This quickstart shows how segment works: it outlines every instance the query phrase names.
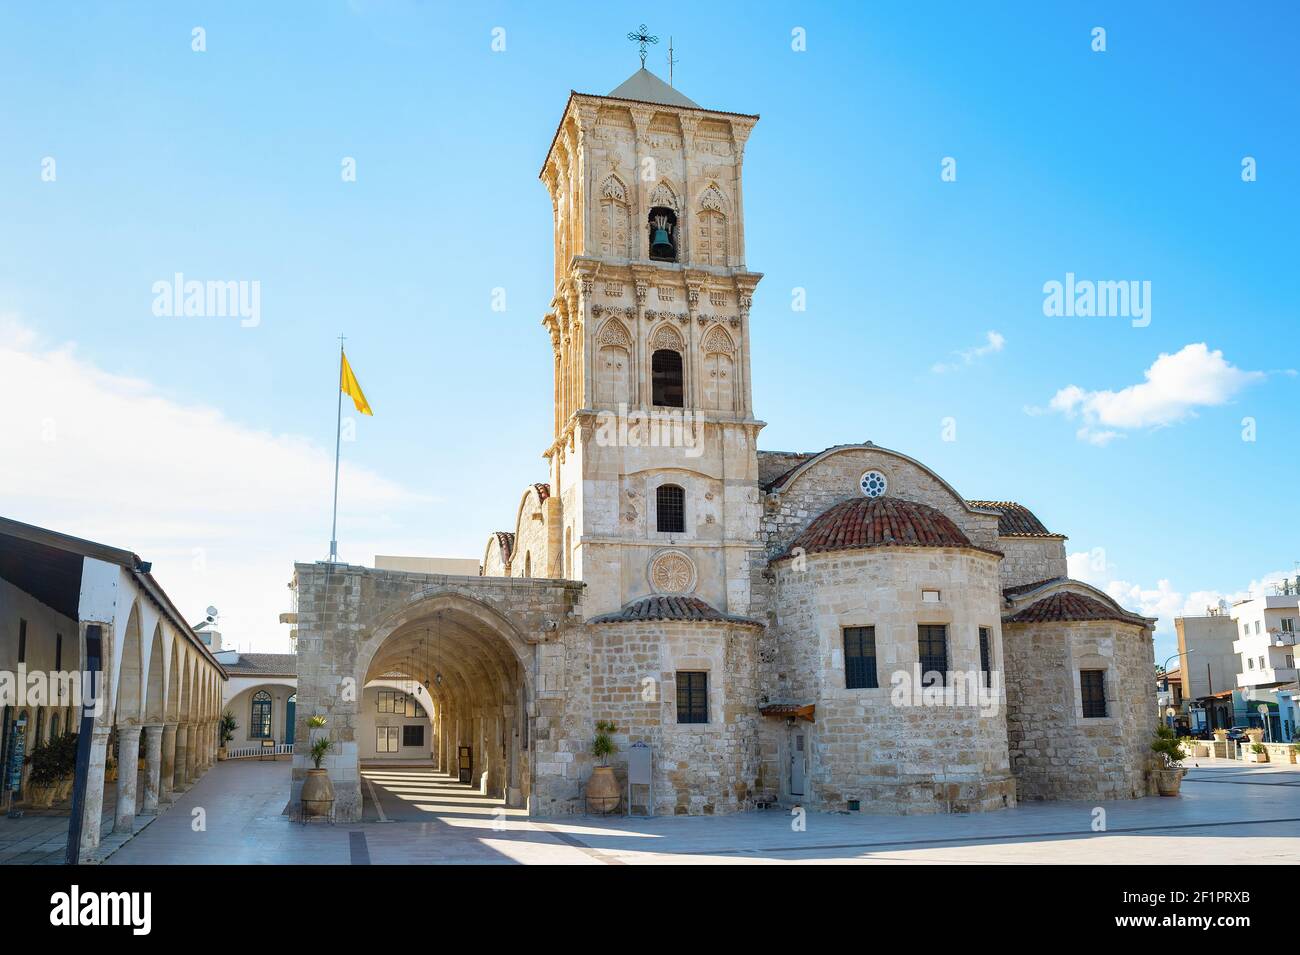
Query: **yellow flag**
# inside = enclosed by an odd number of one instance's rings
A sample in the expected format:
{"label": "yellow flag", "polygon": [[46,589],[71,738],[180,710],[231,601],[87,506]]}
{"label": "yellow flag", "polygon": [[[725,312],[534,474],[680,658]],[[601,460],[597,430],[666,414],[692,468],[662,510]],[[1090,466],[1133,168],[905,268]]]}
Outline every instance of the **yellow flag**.
{"label": "yellow flag", "polygon": [[352,398],[357,412],[367,415],[374,416],[372,411],[344,353],[342,353],[340,390]]}

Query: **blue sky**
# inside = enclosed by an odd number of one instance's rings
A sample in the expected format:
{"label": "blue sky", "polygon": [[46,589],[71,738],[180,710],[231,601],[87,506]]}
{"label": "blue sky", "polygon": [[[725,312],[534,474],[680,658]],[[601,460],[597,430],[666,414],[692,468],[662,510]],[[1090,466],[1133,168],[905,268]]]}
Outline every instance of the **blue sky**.
{"label": "blue sky", "polygon": [[[1298,217],[1296,10],[1291,4],[746,4],[469,5],[358,2],[21,4],[0,11],[0,235],[0,348],[31,400],[9,391],[0,464],[3,513],[138,550],[193,615],[214,602],[241,646],[280,649],[291,563],[326,555],[338,333],[375,411],[346,446],[339,536],[343,558],[368,563],[376,552],[480,557],[489,530],[511,528],[522,487],[547,476],[541,453],[550,431],[551,353],[540,319],[551,297],[550,202],[536,176],[570,89],[607,93],[639,66],[625,34],[643,20],[662,38],[647,64],[661,75],[670,34],[678,57],[675,85],[705,107],[762,114],[746,152],[747,265],[763,274],[752,315],[754,401],[765,449],[804,450],[869,439],[924,460],[969,497],[1019,500],[1064,534],[1079,573],[1162,620],[1158,648],[1171,648],[1172,613],[1290,572],[1300,557],[1296,518]],[[179,272],[190,278],[259,281],[261,322],[154,316],[152,285]],[[1151,282],[1151,320],[1044,316],[1043,284],[1071,273],[1085,279]],[[940,181],[943,157],[956,159],[957,181]],[[1242,182],[1243,157],[1256,159],[1258,181]],[[341,181],[343,157],[356,158],[356,182]],[[807,311],[791,310],[793,288],[806,289]],[[206,30],[206,52],[191,50],[193,27]],[[491,51],[493,28],[505,28],[506,51]],[[1106,28],[1106,52],[1091,49],[1096,26]],[[496,287],[506,289],[506,312],[490,309]],[[792,50],[792,29],[806,30],[806,51]],[[1162,354],[1176,356],[1135,392]],[[1255,441],[1242,440],[1244,417],[1255,419]]]}

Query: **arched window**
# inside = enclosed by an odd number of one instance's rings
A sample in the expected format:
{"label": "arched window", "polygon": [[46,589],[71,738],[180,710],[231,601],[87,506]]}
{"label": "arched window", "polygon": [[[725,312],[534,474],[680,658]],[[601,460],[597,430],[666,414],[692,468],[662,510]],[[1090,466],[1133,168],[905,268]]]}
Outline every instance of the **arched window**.
{"label": "arched window", "polygon": [[681,354],[675,350],[659,349],[652,354],[652,402],[654,406],[669,407],[684,407],[683,366]]}
{"label": "arched window", "polygon": [[252,699],[248,737],[252,739],[271,739],[272,721],[272,697],[266,690],[256,692]]}
{"label": "arched window", "polygon": [[531,552],[526,552],[524,570],[524,578],[532,578],[531,559]]}
{"label": "arched window", "polygon": [[669,484],[659,486],[656,492],[656,524],[658,532],[679,534],[685,532],[684,490],[680,486]]}
{"label": "arched window", "polygon": [[60,714],[56,711],[51,715],[50,734],[51,741],[58,738],[60,734]]}
{"label": "arched window", "polygon": [[648,219],[649,241],[649,258],[653,260],[668,261],[678,261],[678,234],[676,213],[670,208],[663,206],[656,206],[651,208]]}

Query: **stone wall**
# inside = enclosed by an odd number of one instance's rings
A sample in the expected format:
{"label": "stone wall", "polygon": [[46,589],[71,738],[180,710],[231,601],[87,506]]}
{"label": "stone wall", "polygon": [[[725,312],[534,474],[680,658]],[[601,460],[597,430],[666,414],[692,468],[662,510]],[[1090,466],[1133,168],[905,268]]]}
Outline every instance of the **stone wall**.
{"label": "stone wall", "polygon": [[1005,554],[1001,569],[1001,587],[1008,587],[1068,576],[1067,558],[1064,538],[1000,537],[997,546]]}
{"label": "stone wall", "polygon": [[[1146,793],[1145,770],[1150,757],[1149,744],[1154,725],[1155,690],[1151,632],[1142,625],[1108,621],[1065,621],[1003,625],[1008,677],[1008,735],[1012,767],[1022,799],[1097,799],[1135,798]],[[1080,669],[1106,670],[1107,717],[1084,719],[1078,682]]]}
{"label": "stone wall", "polygon": [[[983,713],[976,700],[932,706],[895,694],[894,688],[916,678],[919,623],[946,625],[950,669],[970,674],[980,671],[978,627],[989,627],[993,670],[1001,669],[998,557],[967,549],[895,547],[808,555],[802,563],[785,559],[774,564],[773,631],[766,637],[759,670],[763,702],[816,703],[815,723],[804,726],[810,753],[806,806],[841,811],[854,799],[865,811],[886,813],[972,811],[1015,805],[1015,791],[1008,767],[1003,694],[993,692]],[[878,689],[846,689],[842,628],[853,626],[875,627]],[[764,796],[783,796],[788,786],[789,739],[783,722],[768,719],[764,729]],[[940,590],[939,602],[922,601],[922,589]]]}
{"label": "stone wall", "polygon": [[[625,786],[628,746],[640,740],[653,746],[655,814],[713,814],[752,808],[758,760],[756,663],[759,628],[732,624],[649,621],[592,625],[591,720],[613,720],[619,728],[615,738],[619,750],[612,762],[621,785]],[[678,724],[676,708],[676,674],[679,669],[708,672],[709,722],[705,724]],[[591,757],[584,752],[579,759],[584,777],[590,774]],[[634,795],[638,805],[648,797],[643,790]]]}

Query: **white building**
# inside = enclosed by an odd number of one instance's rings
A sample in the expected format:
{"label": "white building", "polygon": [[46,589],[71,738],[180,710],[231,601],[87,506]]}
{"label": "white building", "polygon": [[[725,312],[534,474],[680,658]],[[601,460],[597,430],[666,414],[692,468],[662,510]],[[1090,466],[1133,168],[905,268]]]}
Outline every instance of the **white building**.
{"label": "white building", "polygon": [[1300,630],[1300,598],[1295,591],[1299,588],[1286,584],[1283,593],[1257,597],[1237,603],[1232,610],[1232,617],[1238,636],[1232,648],[1240,656],[1241,664],[1236,677],[1238,685],[1243,688],[1274,688],[1285,683],[1295,682],[1297,678],[1295,659],[1297,634]]}

